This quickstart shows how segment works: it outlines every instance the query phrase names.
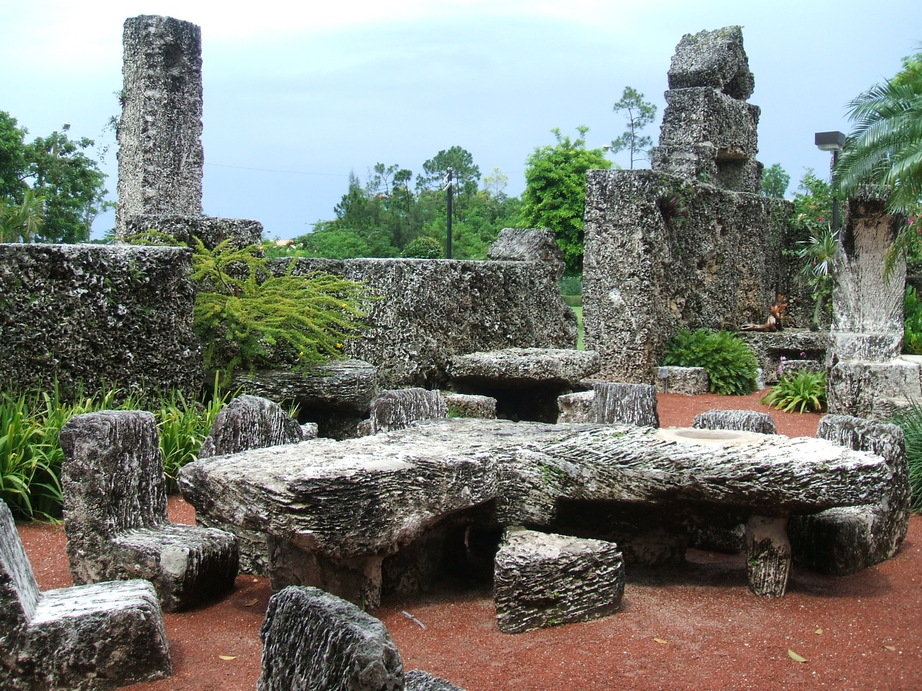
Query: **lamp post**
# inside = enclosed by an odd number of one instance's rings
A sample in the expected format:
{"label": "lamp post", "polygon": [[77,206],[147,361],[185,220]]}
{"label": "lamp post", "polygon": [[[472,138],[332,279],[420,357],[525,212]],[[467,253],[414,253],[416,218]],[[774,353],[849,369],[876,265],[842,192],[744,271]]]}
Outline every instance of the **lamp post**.
{"label": "lamp post", "polygon": [[830,131],[828,132],[819,132],[815,133],[815,144],[821,151],[828,151],[832,153],[830,178],[832,189],[832,217],[831,228],[834,233],[839,229],[839,207],[836,193],[835,170],[838,160],[838,154],[843,148],[846,141],[846,135],[838,131]]}

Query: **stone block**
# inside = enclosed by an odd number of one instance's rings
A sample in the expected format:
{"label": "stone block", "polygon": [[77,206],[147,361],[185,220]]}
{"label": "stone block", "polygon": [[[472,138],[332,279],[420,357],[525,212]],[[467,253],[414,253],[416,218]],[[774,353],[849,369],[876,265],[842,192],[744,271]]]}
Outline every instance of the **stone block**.
{"label": "stone block", "polygon": [[304,431],[297,421],[292,418],[275,402],[261,397],[243,395],[235,398],[219,412],[210,430],[209,435],[203,442],[198,457],[202,458],[239,452],[251,448],[258,448],[298,442],[305,440]]}
{"label": "stone block", "polygon": [[777,430],[774,422],[769,414],[755,411],[742,410],[713,409],[697,415],[694,420],[693,427],[698,429],[727,430],[737,430],[753,432],[764,434],[776,434]]}
{"label": "stone block", "polygon": [[556,241],[553,231],[546,229],[530,229],[506,228],[501,230],[499,236],[488,251],[488,259],[496,261],[533,261],[542,262],[550,266],[559,279],[563,274],[565,267],[563,255]]}
{"label": "stone block", "polygon": [[607,616],[619,610],[624,590],[624,565],[621,553],[615,543],[598,540],[584,539],[520,529],[510,529],[506,534],[495,560],[494,595],[498,628],[505,633],[518,633],[554,625],[585,621]]}
{"label": "stone block", "polygon": [[743,46],[741,26],[730,26],[713,31],[705,31],[684,35],[677,47],[668,72],[668,83],[671,90],[695,87],[709,87],[719,90],[736,99],[747,99],[754,91],[754,78],[749,68],[748,59]]}
{"label": "stone block", "polygon": [[171,673],[171,660],[160,607],[153,587],[148,581],[132,580],[84,585],[40,592],[8,507],[0,500],[0,638],[3,642],[3,659],[0,665],[0,687],[13,690],[56,689],[113,689],[131,684],[168,677]]}
{"label": "stone block", "polygon": [[166,489],[156,423],[152,413],[141,411],[104,411],[74,416],[61,429],[60,442],[64,455],[61,480],[64,499],[64,519],[71,573],[75,583],[92,583],[112,579],[146,578],[155,585],[164,610],[179,610],[223,594],[232,589],[238,566],[238,545],[233,535],[224,531],[194,526],[169,524],[166,515]]}
{"label": "stone block", "polygon": [[260,635],[263,642],[262,669],[257,688],[261,691],[289,691],[293,689],[349,689],[357,691],[377,691],[404,688],[403,664],[397,648],[383,623],[352,604],[317,588],[290,586],[272,595]]}
{"label": "stone block", "polygon": [[615,424],[619,423],[650,427],[659,427],[655,389],[651,384],[607,383],[599,383],[594,386],[594,396],[592,406],[592,421],[601,424]]}
{"label": "stone block", "polygon": [[463,417],[493,419],[497,417],[497,402],[495,398],[470,394],[462,394],[450,392],[442,392],[450,417]]}
{"label": "stone block", "polygon": [[781,361],[776,369],[778,379],[782,378],[786,375],[791,375],[802,371],[811,372],[820,372],[825,369],[824,365],[819,361],[811,359],[790,359]]}
{"label": "stone block", "polygon": [[167,234],[184,245],[194,246],[193,238],[199,238],[207,249],[213,249],[224,240],[231,240],[232,244],[241,248],[260,243],[263,230],[262,224],[255,220],[222,218],[205,216],[187,216],[160,214],[139,214],[126,218],[125,238],[152,231]]}
{"label": "stone block", "polygon": [[687,88],[665,92],[667,105],[663,117],[661,145],[676,147],[687,147],[709,143],[715,150],[714,160],[748,160],[754,157],[758,150],[757,139],[757,129],[760,112],[758,106],[734,99],[711,88]]}
{"label": "stone block", "polygon": [[812,515],[792,517],[789,530],[795,562],[821,572],[837,575],[846,575],[881,562],[895,555],[906,536],[910,511],[910,489],[903,430],[896,425],[844,415],[826,415],[820,420],[817,436],[848,448],[871,452],[884,458],[893,473],[892,479],[875,503],[863,506],[832,508]]}
{"label": "stone block", "polygon": [[589,423],[593,421],[593,403],[595,396],[595,391],[582,391],[559,396],[557,400],[559,411],[557,423]]}
{"label": "stone block", "polygon": [[826,362],[827,352],[831,345],[831,339],[828,331],[814,331],[790,328],[777,332],[762,332],[742,331],[735,334],[746,343],[752,350],[763,373],[765,383],[771,385],[777,383],[782,362],[810,360],[822,363]]}
{"label": "stone block", "polygon": [[656,392],[661,393],[671,393],[689,395],[696,395],[707,394],[709,387],[709,380],[706,370],[700,367],[681,367],[670,366],[657,368]]}
{"label": "stone block", "polygon": [[440,419],[448,416],[448,406],[438,391],[431,391],[419,388],[382,391],[372,402],[370,408],[370,434],[406,428],[415,421],[424,420]]}
{"label": "stone block", "polygon": [[176,391],[194,399],[199,395],[203,379],[201,346],[191,327],[195,290],[190,278],[190,252],[186,248],[127,246],[15,244],[0,244],[0,390],[11,393],[28,390],[50,390],[56,384],[65,401],[87,393],[115,388],[151,401]]}
{"label": "stone block", "polygon": [[830,368],[827,378],[827,406],[830,413],[863,417],[870,417],[874,413],[876,402],[882,399],[895,398],[919,399],[922,394],[920,387],[920,369],[917,363],[901,359],[894,359],[887,362],[861,361],[839,361]]}

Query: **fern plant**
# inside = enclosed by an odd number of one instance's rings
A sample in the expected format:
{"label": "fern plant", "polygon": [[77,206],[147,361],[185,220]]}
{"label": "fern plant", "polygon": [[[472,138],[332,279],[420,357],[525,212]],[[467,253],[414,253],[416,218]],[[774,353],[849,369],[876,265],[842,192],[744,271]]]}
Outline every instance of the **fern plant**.
{"label": "fern plant", "polygon": [[815,371],[800,370],[784,375],[766,396],[761,399],[762,403],[786,412],[820,412],[825,408],[826,400],[826,373],[822,371]]}
{"label": "fern plant", "polygon": [[910,354],[922,354],[922,301],[913,286],[907,286],[904,298],[904,338],[903,351]]}
{"label": "fern plant", "polygon": [[890,421],[902,428],[905,438],[906,456],[911,494],[910,507],[913,512],[922,512],[922,406],[913,400],[908,408],[896,414]]}
{"label": "fern plant", "polygon": [[746,395],[755,389],[758,366],[755,356],[747,344],[730,332],[705,329],[698,329],[694,331],[679,330],[667,344],[664,365],[686,367],[701,367],[706,370],[709,378],[709,391],[724,395]]}

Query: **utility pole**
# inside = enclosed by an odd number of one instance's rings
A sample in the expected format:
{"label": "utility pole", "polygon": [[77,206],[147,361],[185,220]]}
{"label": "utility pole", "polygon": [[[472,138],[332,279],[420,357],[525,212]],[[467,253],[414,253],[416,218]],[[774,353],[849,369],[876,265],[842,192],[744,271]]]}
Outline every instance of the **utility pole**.
{"label": "utility pole", "polygon": [[452,227],[453,205],[453,171],[452,167],[447,167],[447,223],[446,258],[452,259]]}

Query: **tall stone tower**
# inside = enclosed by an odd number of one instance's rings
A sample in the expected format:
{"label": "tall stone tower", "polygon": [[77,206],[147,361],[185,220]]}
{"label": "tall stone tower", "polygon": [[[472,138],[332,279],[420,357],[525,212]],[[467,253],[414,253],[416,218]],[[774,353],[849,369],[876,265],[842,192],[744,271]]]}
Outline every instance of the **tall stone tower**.
{"label": "tall stone tower", "polygon": [[140,16],[125,20],[123,38],[124,61],[123,66],[122,114],[118,132],[118,204],[116,216],[116,235],[124,236],[129,218],[139,215],[170,215],[199,216],[202,212],[203,149],[201,144],[202,122],[202,69],[200,28],[194,24],[168,17]]}

